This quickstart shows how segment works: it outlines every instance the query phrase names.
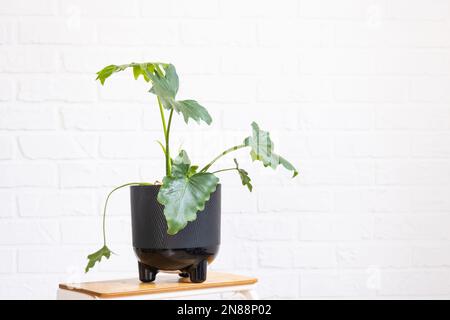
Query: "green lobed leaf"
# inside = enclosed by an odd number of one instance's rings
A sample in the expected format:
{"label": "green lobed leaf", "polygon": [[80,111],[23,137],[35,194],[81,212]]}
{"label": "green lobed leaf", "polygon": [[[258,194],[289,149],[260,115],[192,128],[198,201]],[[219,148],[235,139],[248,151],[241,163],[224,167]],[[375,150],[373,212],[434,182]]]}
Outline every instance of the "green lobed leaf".
{"label": "green lobed leaf", "polygon": [[274,170],[280,164],[289,171],[293,171],[293,177],[297,176],[298,172],[296,168],[288,161],[284,158],[278,155],[273,152],[274,146],[269,133],[260,129],[257,123],[253,122],[252,125],[253,132],[252,136],[248,137],[244,140],[244,144],[251,147],[250,155],[251,155],[253,161],[258,160],[262,162],[265,167],[271,166]]}
{"label": "green lobed leaf", "polygon": [[117,71],[119,67],[116,65],[110,65],[103,68],[103,69],[98,72],[97,71],[97,76],[96,80],[99,80],[103,86],[105,81],[105,80],[115,72]]}
{"label": "green lobed leaf", "polygon": [[151,80],[153,85],[149,91],[160,97],[167,99],[174,99],[178,91],[179,87],[179,79],[175,68],[171,63],[164,68],[165,73],[163,77],[157,72],[152,73],[150,72],[146,73]]}
{"label": "green lobed leaf", "polygon": [[95,252],[89,255],[88,254],[87,260],[88,258],[88,263],[86,267],[85,266],[85,270],[86,274],[91,268],[93,268],[96,263],[101,261],[102,258],[105,257],[108,259],[109,259],[112,252],[105,244],[102,248]]}
{"label": "green lobed leaf", "polygon": [[211,193],[215,191],[219,180],[217,177],[210,173],[195,173],[196,168],[190,165],[190,161],[186,152],[182,150],[173,162],[172,171],[172,175],[164,177],[162,185],[158,194],[158,200],[164,207],[164,213],[168,226],[168,234],[172,235],[176,234],[181,230],[185,228],[188,222],[193,221],[197,218],[197,212],[203,210],[207,201],[209,200]]}
{"label": "green lobed leaf", "polygon": [[198,124],[201,120],[210,125],[212,121],[211,117],[207,110],[196,101],[194,100],[184,100],[180,101],[172,101],[172,106],[178,114],[181,112],[186,123],[188,123],[188,119],[194,119]]}
{"label": "green lobed leaf", "polygon": [[248,172],[245,170],[240,168],[238,163],[236,159],[234,159],[234,161],[236,165],[236,169],[238,172],[240,176],[241,180],[243,186],[247,186],[247,187],[251,193],[253,187],[251,183],[251,179],[248,175]]}

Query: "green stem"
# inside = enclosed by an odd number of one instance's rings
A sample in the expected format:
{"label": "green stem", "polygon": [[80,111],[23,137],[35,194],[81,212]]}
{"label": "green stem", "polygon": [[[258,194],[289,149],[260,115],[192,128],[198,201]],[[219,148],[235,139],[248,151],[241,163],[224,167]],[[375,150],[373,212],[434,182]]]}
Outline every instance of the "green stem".
{"label": "green stem", "polygon": [[106,246],[106,212],[107,206],[109,199],[113,192],[124,187],[135,185],[152,185],[149,183],[145,183],[134,182],[130,183],[124,184],[115,188],[109,193],[107,197],[104,205],[103,216],[103,234],[104,246]]}
{"label": "green stem", "polygon": [[238,170],[237,168],[226,168],[228,169],[223,169],[212,172],[212,174],[223,172],[227,171]]}
{"label": "green stem", "polygon": [[170,112],[168,122],[165,139],[166,143],[165,152],[166,150],[166,167],[168,170],[166,169],[166,175],[171,175],[171,164],[170,149],[169,145],[170,131],[173,113],[174,111],[173,107]]}
{"label": "green stem", "polygon": [[226,150],[220,154],[209,163],[202,169],[201,168],[200,172],[205,172],[219,159],[229,153],[245,147],[247,147],[247,145],[244,144],[240,145],[234,146]]}
{"label": "green stem", "polygon": [[165,161],[166,159],[166,175],[169,175],[170,173],[169,163],[170,161],[170,155],[168,154],[167,143],[167,129],[166,124],[163,107],[159,96],[157,96],[157,99],[159,107],[162,123],[163,127],[163,131],[166,144]]}

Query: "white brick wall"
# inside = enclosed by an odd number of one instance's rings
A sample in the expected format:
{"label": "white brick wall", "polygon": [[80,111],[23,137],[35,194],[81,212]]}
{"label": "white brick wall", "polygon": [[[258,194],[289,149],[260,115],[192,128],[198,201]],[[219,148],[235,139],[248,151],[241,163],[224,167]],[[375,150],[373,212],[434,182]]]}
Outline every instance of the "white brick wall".
{"label": "white brick wall", "polygon": [[101,208],[107,189],[128,181],[161,179],[163,171],[161,152],[154,140],[162,138],[154,97],[146,92],[146,84],[133,81],[131,74],[120,74],[102,87],[95,82],[95,72],[107,64],[147,60],[169,61],[176,65],[181,79],[180,96],[196,98],[208,107],[215,120],[210,128],[193,124],[188,129],[178,116],[173,127],[173,148],[186,147],[194,161],[203,162],[247,134],[252,119],[271,131],[279,151],[299,167],[301,175],[293,181],[281,170],[275,173],[244,158],[241,165],[249,171],[256,187],[250,195],[235,176],[223,176],[223,248],[212,268],[255,275],[260,278],[260,295],[265,298],[340,297],[450,297],[450,0],[322,0],[248,1],[226,0],[108,0],[0,0],[0,298],[54,298],[57,282],[136,276],[136,264],[131,248],[128,194],[124,189],[112,198],[108,227],[112,250],[121,253],[86,276],[82,273],[86,256],[101,243]]}

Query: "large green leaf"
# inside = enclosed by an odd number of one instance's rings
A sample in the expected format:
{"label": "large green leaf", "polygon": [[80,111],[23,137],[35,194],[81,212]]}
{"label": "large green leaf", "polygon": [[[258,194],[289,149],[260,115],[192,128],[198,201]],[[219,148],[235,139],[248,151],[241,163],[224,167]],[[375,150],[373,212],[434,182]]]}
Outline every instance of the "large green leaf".
{"label": "large green leaf", "polygon": [[89,255],[88,256],[88,263],[85,269],[86,274],[89,270],[89,269],[93,268],[96,263],[101,261],[102,258],[105,257],[108,259],[109,259],[112,252],[105,244],[101,249]]}
{"label": "large green leaf", "polygon": [[173,161],[172,170],[172,175],[164,177],[163,182],[158,195],[158,201],[164,206],[164,213],[168,226],[168,234],[172,235],[176,234],[186,226],[188,222],[193,221],[197,218],[197,212],[203,210],[207,201],[209,200],[211,193],[215,191],[218,183],[219,179],[211,173],[195,173],[195,167],[190,165],[190,161],[185,151],[181,151],[177,158]]}
{"label": "large green leaf", "polygon": [[151,80],[153,85],[149,91],[160,97],[167,99],[174,99],[178,91],[179,85],[179,79],[174,66],[171,63],[164,68],[165,73],[163,77],[157,72],[154,73],[148,72],[148,76]]}
{"label": "large green leaf", "polygon": [[253,161],[260,160],[265,167],[271,166],[274,170],[280,164],[289,171],[293,171],[293,177],[297,176],[298,172],[294,166],[288,161],[284,158],[278,155],[273,152],[274,146],[273,142],[270,138],[270,134],[266,131],[260,130],[259,126],[253,121],[252,126],[253,131],[252,136],[248,137],[244,140],[244,144],[251,147],[250,155],[251,155]]}

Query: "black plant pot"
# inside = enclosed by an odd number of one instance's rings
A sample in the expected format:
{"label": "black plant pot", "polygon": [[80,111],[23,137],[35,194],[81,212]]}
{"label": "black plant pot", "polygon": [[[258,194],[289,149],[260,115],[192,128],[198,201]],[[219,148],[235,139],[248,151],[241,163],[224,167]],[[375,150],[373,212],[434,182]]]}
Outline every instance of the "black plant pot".
{"label": "black plant pot", "polygon": [[131,200],[132,234],[134,251],[138,259],[140,282],[151,282],[155,280],[156,274],[160,271],[178,271],[181,277],[189,277],[192,282],[202,282],[206,280],[207,272],[207,265],[213,261],[218,252],[220,243],[221,201],[221,188],[220,184],[207,202],[203,211],[197,213],[197,220],[188,223],[186,227],[175,235],[167,235],[167,223],[163,213],[164,207],[156,200],[160,188],[159,184],[150,186],[130,186]]}

